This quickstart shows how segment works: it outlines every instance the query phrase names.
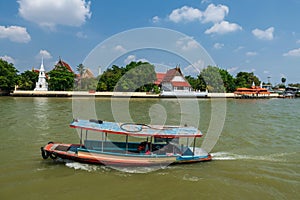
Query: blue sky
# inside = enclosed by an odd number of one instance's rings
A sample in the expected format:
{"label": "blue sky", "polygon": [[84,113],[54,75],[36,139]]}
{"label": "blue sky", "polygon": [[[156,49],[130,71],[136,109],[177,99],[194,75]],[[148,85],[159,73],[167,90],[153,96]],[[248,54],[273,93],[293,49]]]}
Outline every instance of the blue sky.
{"label": "blue sky", "polygon": [[[180,32],[188,36],[192,40],[186,40],[185,48],[193,47],[193,41],[198,42],[207,52],[219,67],[228,70],[234,77],[238,71],[254,72],[261,80],[267,82],[269,76],[273,84],[280,83],[281,77],[286,77],[288,83],[300,83],[300,28],[299,24],[300,14],[300,0],[242,0],[238,1],[226,0],[197,0],[193,1],[169,0],[153,0],[149,1],[133,0],[122,1],[116,0],[102,1],[90,0],[28,0],[10,1],[0,0],[0,57],[14,64],[19,71],[27,70],[33,68],[39,68],[41,57],[43,56],[46,70],[51,70],[59,57],[71,65],[73,69],[85,60],[86,56],[100,43],[116,34],[133,29],[147,27],[155,27],[164,28]],[[134,51],[123,55],[114,63],[121,66],[133,60],[146,60],[153,63],[171,67],[178,64],[182,66],[189,65],[181,60],[168,55],[163,56],[156,52],[146,51],[142,53]],[[116,44],[116,49],[122,50],[124,46]]]}

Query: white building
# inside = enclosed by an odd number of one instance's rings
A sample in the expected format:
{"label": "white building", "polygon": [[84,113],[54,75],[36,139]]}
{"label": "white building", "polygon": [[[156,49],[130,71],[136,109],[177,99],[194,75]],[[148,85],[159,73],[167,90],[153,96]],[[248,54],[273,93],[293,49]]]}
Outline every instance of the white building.
{"label": "white building", "polygon": [[43,59],[42,58],[41,67],[40,65],[39,75],[38,82],[36,82],[36,86],[34,90],[37,91],[48,91],[48,83],[46,81],[46,76],[44,67],[43,63]]}
{"label": "white building", "polygon": [[179,67],[177,66],[176,68],[168,70],[166,74],[164,76],[161,82],[161,87],[163,91],[175,91],[190,92],[192,88],[188,81],[185,79]]}

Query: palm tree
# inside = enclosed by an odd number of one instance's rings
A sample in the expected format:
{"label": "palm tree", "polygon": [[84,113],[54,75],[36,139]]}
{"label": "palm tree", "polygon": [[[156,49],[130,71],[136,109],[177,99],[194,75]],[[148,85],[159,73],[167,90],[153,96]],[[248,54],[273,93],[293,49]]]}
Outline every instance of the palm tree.
{"label": "palm tree", "polygon": [[285,85],[286,79],[287,78],[283,77],[281,79],[282,84]]}
{"label": "palm tree", "polygon": [[81,81],[82,77],[86,70],[84,65],[83,64],[79,64],[76,69],[79,73],[80,77],[79,78],[78,84],[79,82],[79,89],[81,89]]}

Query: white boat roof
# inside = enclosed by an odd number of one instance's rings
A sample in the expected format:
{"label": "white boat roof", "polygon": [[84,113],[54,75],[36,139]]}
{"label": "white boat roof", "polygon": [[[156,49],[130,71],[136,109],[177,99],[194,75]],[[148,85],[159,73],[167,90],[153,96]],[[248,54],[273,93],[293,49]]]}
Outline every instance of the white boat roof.
{"label": "white boat roof", "polygon": [[121,134],[131,136],[151,136],[159,138],[169,138],[190,137],[201,137],[202,135],[201,131],[194,127],[186,126],[175,126],[155,125],[151,125],[131,123],[124,123],[112,122],[97,120],[83,120],[75,119],[70,125],[71,128],[79,128],[79,129],[95,131],[100,132],[104,132],[110,134]]}

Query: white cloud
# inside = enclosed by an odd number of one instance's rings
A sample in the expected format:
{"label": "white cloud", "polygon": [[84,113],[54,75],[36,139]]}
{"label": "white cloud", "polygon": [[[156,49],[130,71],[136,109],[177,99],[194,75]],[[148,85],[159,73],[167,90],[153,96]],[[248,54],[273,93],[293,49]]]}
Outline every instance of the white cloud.
{"label": "white cloud", "polygon": [[224,44],[220,43],[215,43],[213,47],[216,49],[220,49],[224,47]]}
{"label": "white cloud", "polygon": [[214,33],[223,34],[236,31],[238,30],[242,30],[241,26],[235,23],[229,23],[228,21],[224,21],[224,19],[229,13],[229,8],[228,6],[219,4],[220,5],[209,4],[204,12],[196,8],[185,6],[182,7],[177,9],[174,9],[168,17],[169,20],[176,23],[183,22],[187,22],[198,21],[203,23],[207,23],[212,22],[214,25],[209,29],[204,32],[208,34]]}
{"label": "white cloud", "polygon": [[212,1],[208,0],[202,0],[201,3],[201,4],[210,3]]}
{"label": "white cloud", "polygon": [[87,35],[82,32],[77,32],[76,35],[78,38],[86,39],[87,37]]}
{"label": "white cloud", "polygon": [[214,24],[211,28],[206,30],[205,33],[206,34],[213,34],[211,33],[223,34],[231,32],[236,32],[234,31],[242,30],[242,27],[237,24],[233,23],[230,23],[226,21],[222,21],[222,22]]}
{"label": "white cloud", "polygon": [[170,20],[176,23],[181,22],[189,22],[197,20],[201,20],[202,14],[202,12],[198,9],[192,7],[184,6],[181,8],[180,8],[173,10],[171,14],[169,16],[169,20]]}
{"label": "white cloud", "polygon": [[288,52],[283,54],[283,56],[287,56],[300,57],[300,48],[296,49],[295,49],[288,51]]}
{"label": "white cloud", "polygon": [[131,62],[136,60],[136,56],[134,55],[129,55],[124,61],[125,64],[129,64]]}
{"label": "white cloud", "polygon": [[273,40],[274,28],[275,27],[271,27],[265,30],[256,29],[252,30],[252,34],[259,39],[266,40]]}
{"label": "white cloud", "polygon": [[231,74],[238,70],[240,68],[236,67],[233,67],[226,70]]}
{"label": "white cloud", "polygon": [[238,52],[245,48],[246,47],[241,46],[237,47],[234,51],[234,52]]}
{"label": "white cloud", "polygon": [[154,16],[152,19],[152,23],[158,23],[162,20],[157,16]]}
{"label": "white cloud", "polygon": [[201,21],[204,23],[212,22],[215,23],[223,21],[225,17],[229,13],[229,9],[227,6],[223,5],[219,5],[215,6],[214,4],[210,4],[206,9],[204,12],[196,8],[191,7],[187,6],[184,6],[180,8],[173,10],[169,16],[169,20],[170,20],[176,23],[181,22]]}
{"label": "white cloud", "polygon": [[256,56],[257,54],[257,52],[246,52],[246,56]]}
{"label": "white cloud", "polygon": [[45,27],[49,27],[51,29],[55,28],[56,25],[79,26],[85,23],[85,21],[91,17],[90,6],[90,0],[88,3],[84,0],[19,0],[19,15],[25,19],[32,22],[36,23],[41,26]]}
{"label": "white cloud", "polygon": [[52,58],[52,55],[46,50],[40,50],[37,56],[36,55],[37,58],[50,59]]}
{"label": "white cloud", "polygon": [[114,50],[120,52],[126,52],[126,50],[122,45],[118,45],[114,47]]}
{"label": "white cloud", "polygon": [[176,45],[184,51],[192,50],[195,49],[199,48],[199,44],[191,37],[183,37],[176,41]]}
{"label": "white cloud", "polygon": [[149,62],[150,63],[147,59],[143,58],[141,59],[137,59],[135,55],[129,55],[124,61],[124,62],[126,65],[134,61],[135,62],[141,62],[139,61],[144,62]]}
{"label": "white cloud", "polygon": [[227,6],[223,5],[219,5],[215,6],[214,4],[210,4],[206,9],[203,14],[203,23],[211,22],[216,23],[223,21],[226,15],[228,15],[229,11],[229,8]]}
{"label": "white cloud", "polygon": [[31,38],[26,29],[26,28],[18,26],[10,26],[6,27],[4,26],[0,26],[0,39],[2,38],[6,38],[13,42],[24,43],[28,43],[31,39]]}
{"label": "white cloud", "polygon": [[8,62],[9,63],[15,64],[13,63],[15,63],[15,59],[12,58],[12,57],[5,55],[4,56],[0,56],[0,60],[1,59]]}

